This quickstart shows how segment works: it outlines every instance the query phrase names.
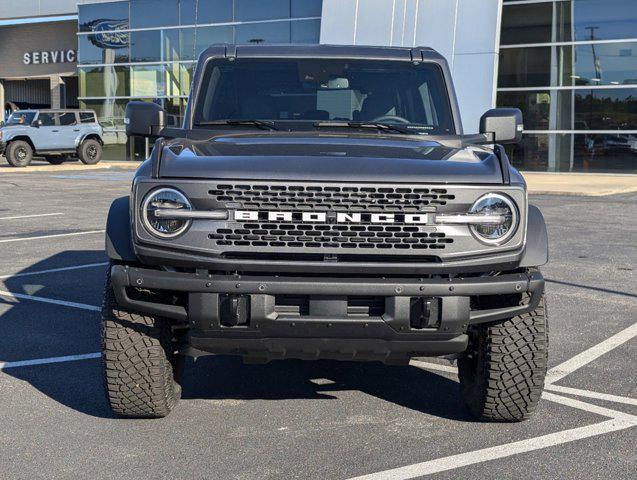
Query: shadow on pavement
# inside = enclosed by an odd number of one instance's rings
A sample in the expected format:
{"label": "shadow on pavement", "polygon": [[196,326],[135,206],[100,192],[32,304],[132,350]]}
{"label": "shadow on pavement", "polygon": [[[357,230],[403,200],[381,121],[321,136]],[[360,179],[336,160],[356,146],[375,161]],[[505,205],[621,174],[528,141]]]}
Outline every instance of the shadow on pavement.
{"label": "shadow on pavement", "polygon": [[[188,359],[184,376],[182,401],[197,399],[279,400],[292,399],[338,400],[336,393],[342,391],[358,391],[407,408],[430,415],[464,421],[472,420],[460,400],[457,382],[413,366],[388,366],[383,364],[327,361],[308,362],[289,360],[272,362],[265,365],[244,365],[238,357],[206,356],[195,361]],[[20,299],[8,308],[0,306],[0,361],[4,362],[63,356],[96,352],[100,349],[99,313]],[[55,401],[81,413],[97,417],[112,418],[103,390],[100,359],[7,368],[4,373],[28,383]],[[94,304],[104,275],[104,267],[4,279],[5,289],[23,294],[25,282],[36,277],[41,287],[36,296]],[[66,251],[28,267],[23,273],[104,261],[103,253],[96,251]],[[91,301],[72,297],[73,286],[92,285]],[[55,280],[61,273],[64,280]]]}

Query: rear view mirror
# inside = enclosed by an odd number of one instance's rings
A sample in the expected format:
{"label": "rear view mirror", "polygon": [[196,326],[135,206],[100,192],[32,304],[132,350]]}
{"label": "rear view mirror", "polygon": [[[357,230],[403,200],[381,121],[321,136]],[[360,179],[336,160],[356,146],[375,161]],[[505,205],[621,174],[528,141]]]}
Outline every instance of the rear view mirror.
{"label": "rear view mirror", "polygon": [[126,135],[153,138],[159,137],[161,131],[166,125],[166,112],[158,105],[154,103],[138,101],[132,101],[127,104],[125,111],[125,117],[124,121],[126,129]]}
{"label": "rear view mirror", "polygon": [[495,108],[487,111],[480,119],[480,133],[488,135],[493,142],[503,144],[515,144],[521,141],[523,130],[523,123],[522,112],[516,108]]}

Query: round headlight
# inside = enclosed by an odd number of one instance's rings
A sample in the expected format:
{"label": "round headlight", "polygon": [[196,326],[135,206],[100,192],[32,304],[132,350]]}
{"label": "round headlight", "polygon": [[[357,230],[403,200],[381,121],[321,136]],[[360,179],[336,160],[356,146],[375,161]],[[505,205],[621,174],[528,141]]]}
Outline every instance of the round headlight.
{"label": "round headlight", "polygon": [[[191,204],[185,195],[177,190],[169,188],[163,188],[150,192],[145,199],[142,205],[142,217],[145,228],[153,235],[162,238],[172,238],[177,236],[184,232],[191,224],[191,220],[178,218],[174,217],[170,218],[170,211],[188,211],[192,209]],[[165,215],[158,214],[159,211]]]}
{"label": "round headlight", "polygon": [[489,244],[503,244],[514,234],[518,226],[519,216],[517,208],[512,200],[508,197],[504,195],[495,193],[489,193],[479,198],[474,204],[471,209],[471,213],[477,216],[482,215],[492,217],[489,222],[472,224],[471,229],[478,239],[483,242]]}

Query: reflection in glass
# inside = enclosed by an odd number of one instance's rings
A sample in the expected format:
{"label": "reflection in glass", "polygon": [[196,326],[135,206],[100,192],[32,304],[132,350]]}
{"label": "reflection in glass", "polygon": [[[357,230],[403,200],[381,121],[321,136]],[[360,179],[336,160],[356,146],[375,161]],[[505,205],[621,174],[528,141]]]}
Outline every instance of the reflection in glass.
{"label": "reflection in glass", "polygon": [[217,26],[215,27],[197,27],[195,35],[196,37],[196,43],[195,58],[208,47],[216,43],[233,43],[233,26]]}
{"label": "reflection in glass", "polygon": [[236,43],[241,44],[279,43],[290,43],[290,22],[271,22],[269,23],[246,24],[236,25]]}
{"label": "reflection in glass", "polygon": [[291,43],[310,44],[318,43],[320,36],[320,20],[303,20],[301,21],[296,21],[290,22],[291,28]]}
{"label": "reflection in glass", "polygon": [[97,64],[118,63],[129,62],[128,34],[122,34],[126,36],[119,45],[112,43],[106,43],[98,41],[93,35],[78,35],[78,62],[81,64]]}
{"label": "reflection in glass", "polygon": [[80,96],[84,97],[123,96],[127,96],[130,94],[129,85],[129,67],[83,67],[79,68],[80,90]]}
{"label": "reflection in glass", "polygon": [[291,18],[321,17],[322,12],[322,0],[295,0],[291,2]]}
{"label": "reflection in glass", "polygon": [[531,48],[508,48],[500,50],[499,61],[498,86],[502,87],[549,86],[551,82],[550,68],[551,64],[551,47],[533,47]]}
{"label": "reflection in glass", "polygon": [[143,97],[155,97],[167,95],[166,76],[164,65],[139,65],[131,67],[131,95]]}
{"label": "reflection in glass", "polygon": [[637,89],[608,89],[574,90],[575,102],[575,121],[579,130],[637,130]]}
{"label": "reflection in glass", "polygon": [[501,23],[501,45],[515,44],[544,43],[552,42],[552,32],[553,4],[548,2],[543,4],[515,5],[508,6],[503,9]]}
{"label": "reflection in glass", "polygon": [[148,31],[135,31],[130,33],[131,43],[131,62],[154,62],[161,61],[162,56],[161,41],[161,30],[150,30]]}
{"label": "reflection in glass", "polygon": [[110,2],[108,3],[84,4],[78,5],[79,27],[79,32],[88,32],[117,30],[123,28],[128,28],[129,12],[129,2]]}
{"label": "reflection in glass", "polygon": [[175,25],[179,16],[179,4],[178,0],[134,0],[130,2],[130,20],[131,28],[140,28],[159,27]]}
{"label": "reflection in glass", "polygon": [[[198,24],[220,23],[233,22],[233,0],[204,0],[198,2],[197,19]],[[270,2],[269,1],[267,2],[259,2],[265,5]]]}
{"label": "reflection in glass", "polygon": [[497,106],[519,108],[523,113],[524,126],[526,130],[573,130],[572,119],[572,92],[568,90],[542,90],[540,91],[516,91],[498,92],[497,99]]}
{"label": "reflection in glass", "polygon": [[561,47],[564,67],[562,73],[562,85],[622,85],[637,84],[637,43],[624,43],[588,44]]}
{"label": "reflection in glass", "polygon": [[260,0],[235,0],[235,21],[245,21],[264,20],[290,18],[290,0],[270,0],[266,1]]}

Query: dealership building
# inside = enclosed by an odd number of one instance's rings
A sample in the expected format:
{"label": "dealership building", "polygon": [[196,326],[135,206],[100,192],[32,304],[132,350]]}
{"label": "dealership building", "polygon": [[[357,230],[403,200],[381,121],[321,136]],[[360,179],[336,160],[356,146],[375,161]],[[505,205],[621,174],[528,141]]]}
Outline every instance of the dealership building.
{"label": "dealership building", "polygon": [[519,169],[532,171],[637,173],[637,0],[110,0],[0,0],[0,102],[3,106],[0,117],[17,108],[52,107],[77,107],[94,109],[106,131],[105,159],[142,158],[143,146],[128,143],[123,133],[123,115],[127,102],[134,99],[159,103],[168,111],[170,121],[177,125],[183,116],[196,58],[201,51],[212,43],[317,43],[406,46],[432,46],[447,58],[454,76],[465,133],[476,132],[480,115],[491,106],[518,106],[525,115],[525,134],[522,143],[508,149],[512,161]]}

